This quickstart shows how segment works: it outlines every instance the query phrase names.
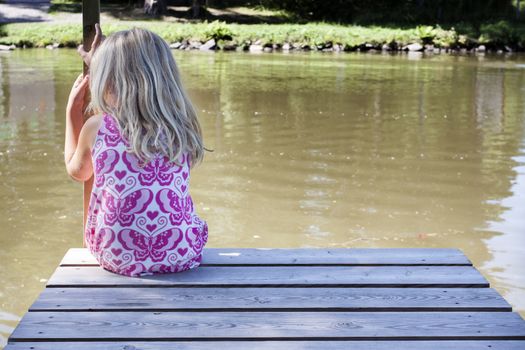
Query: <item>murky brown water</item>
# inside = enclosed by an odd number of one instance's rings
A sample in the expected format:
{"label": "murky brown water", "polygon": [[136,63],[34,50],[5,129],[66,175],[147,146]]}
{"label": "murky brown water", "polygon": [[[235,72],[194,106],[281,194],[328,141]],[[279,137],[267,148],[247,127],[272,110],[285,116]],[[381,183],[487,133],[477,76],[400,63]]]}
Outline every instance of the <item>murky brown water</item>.
{"label": "murky brown water", "polygon": [[[215,150],[192,175],[192,194],[199,214],[207,220],[210,228],[209,247],[457,247],[463,250],[517,310],[525,314],[525,243],[525,56],[505,57],[397,56],[346,54],[265,54],[175,53],[189,89],[200,112],[207,146]],[[68,179],[63,166],[64,109],[69,88],[80,68],[75,51],[20,50],[0,55],[0,347],[23,314],[42,289],[68,247],[81,246],[81,186]]]}

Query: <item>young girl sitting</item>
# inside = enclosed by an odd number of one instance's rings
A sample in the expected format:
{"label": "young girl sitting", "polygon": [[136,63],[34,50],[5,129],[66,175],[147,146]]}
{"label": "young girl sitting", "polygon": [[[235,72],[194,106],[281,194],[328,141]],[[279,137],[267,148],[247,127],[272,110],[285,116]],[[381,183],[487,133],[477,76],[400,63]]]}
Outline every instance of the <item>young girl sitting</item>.
{"label": "young girl sitting", "polygon": [[[72,178],[79,181],[87,181],[93,174],[94,180],[84,235],[85,244],[103,268],[122,275],[133,276],[182,271],[200,266],[203,247],[207,243],[208,225],[196,215],[189,191],[189,169],[202,160],[204,150],[200,125],[195,111],[181,83],[179,71],[167,43],[157,35],[149,31],[136,28],[115,33],[101,42],[102,35],[97,24],[97,33],[91,52],[79,50],[89,68],[89,76],[79,76],[70,93],[66,116],[65,160],[67,171]],[[91,94],[91,109],[97,113],[83,124],[83,111],[84,99],[88,86]]]}

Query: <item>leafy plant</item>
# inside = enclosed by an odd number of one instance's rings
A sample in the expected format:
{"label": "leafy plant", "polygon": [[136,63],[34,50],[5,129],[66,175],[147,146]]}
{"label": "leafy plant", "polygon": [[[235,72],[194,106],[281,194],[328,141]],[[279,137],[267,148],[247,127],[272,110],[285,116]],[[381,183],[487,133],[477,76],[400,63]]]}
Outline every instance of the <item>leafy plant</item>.
{"label": "leafy plant", "polygon": [[448,48],[457,46],[459,38],[458,35],[457,31],[453,27],[447,30],[437,26],[436,29],[436,36],[434,39],[434,44],[440,47]]}
{"label": "leafy plant", "polygon": [[204,33],[207,39],[214,39],[215,41],[224,40],[232,40],[233,36],[233,33],[229,26],[224,22],[220,21],[212,21],[206,28]]}
{"label": "leafy plant", "polygon": [[482,25],[480,29],[481,34],[479,40],[481,42],[495,45],[496,46],[510,45],[511,46],[517,45],[520,41],[520,37],[519,32],[517,28],[506,21],[500,21],[495,23]]}
{"label": "leafy plant", "polygon": [[416,28],[416,32],[419,38],[422,42],[424,44],[431,44],[436,36],[437,36],[437,32],[435,28],[432,26],[417,26]]}

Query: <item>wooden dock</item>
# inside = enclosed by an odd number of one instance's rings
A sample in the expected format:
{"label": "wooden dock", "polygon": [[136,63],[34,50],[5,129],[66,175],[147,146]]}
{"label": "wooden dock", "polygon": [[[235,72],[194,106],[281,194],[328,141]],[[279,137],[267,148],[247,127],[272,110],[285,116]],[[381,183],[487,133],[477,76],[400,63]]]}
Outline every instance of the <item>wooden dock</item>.
{"label": "wooden dock", "polygon": [[120,276],[101,269],[86,249],[70,249],[50,279],[45,289],[26,314],[10,337],[6,350],[137,350],[280,349],[423,350],[462,349],[525,350],[525,322],[489,284],[461,251],[452,249],[297,249],[205,248],[202,265],[196,269],[180,273],[134,278]]}

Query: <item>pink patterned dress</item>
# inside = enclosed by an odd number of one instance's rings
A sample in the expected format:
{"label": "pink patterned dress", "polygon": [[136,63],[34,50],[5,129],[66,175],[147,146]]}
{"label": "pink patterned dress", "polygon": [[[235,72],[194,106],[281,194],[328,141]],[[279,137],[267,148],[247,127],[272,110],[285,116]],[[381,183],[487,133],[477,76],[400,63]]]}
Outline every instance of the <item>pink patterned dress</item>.
{"label": "pink patterned dress", "polygon": [[84,238],[86,245],[103,268],[116,273],[129,276],[151,275],[157,273],[179,272],[200,266],[203,247],[207,243],[208,231],[207,223],[199,218],[195,213],[191,197],[188,192],[190,165],[189,155],[183,153],[179,161],[180,165],[170,162],[168,158],[160,155],[145,164],[140,164],[137,157],[126,151],[128,143],[121,135],[116,119],[109,115],[104,115],[102,124],[97,134],[92,153],[94,180]]}

